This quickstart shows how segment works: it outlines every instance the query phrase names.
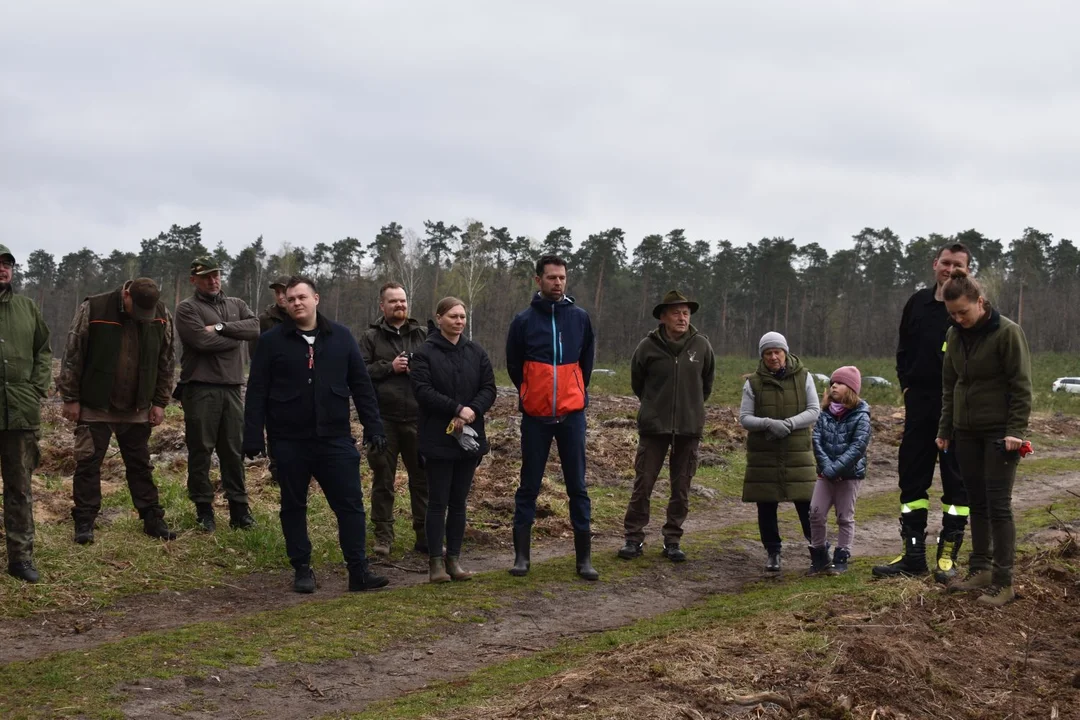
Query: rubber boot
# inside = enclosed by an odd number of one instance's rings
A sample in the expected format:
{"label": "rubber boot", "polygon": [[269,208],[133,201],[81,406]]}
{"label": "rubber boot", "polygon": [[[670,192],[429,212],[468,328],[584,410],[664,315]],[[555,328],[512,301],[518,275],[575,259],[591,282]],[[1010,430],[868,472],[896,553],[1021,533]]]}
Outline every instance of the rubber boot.
{"label": "rubber boot", "polygon": [[767,548],[767,560],[765,566],[765,572],[781,572],[781,549],[779,546],[774,548]]}
{"label": "rubber boot", "polygon": [[811,560],[811,566],[807,575],[826,574],[831,571],[831,564],[829,555],[830,547],[828,545],[821,547],[810,547],[809,552]]}
{"label": "rubber boot", "polygon": [[463,569],[457,556],[453,556],[447,555],[445,560],[446,566],[446,571],[453,581],[467,581],[472,578],[473,573]]}
{"label": "rubber boot", "polygon": [[511,575],[519,577],[525,576],[529,572],[530,566],[530,553],[531,531],[532,525],[513,526],[513,539],[515,554],[515,559],[513,567],[509,571]]}
{"label": "rubber boot", "polygon": [[967,518],[945,514],[943,518],[942,530],[938,540],[938,544],[934,574],[935,581],[946,585],[959,576],[958,556],[963,542]]}
{"label": "rubber boot", "polygon": [[578,575],[585,580],[594,581],[599,580],[599,574],[593,567],[591,563],[591,531],[574,531],[574,538],[576,557],[576,570]]}
{"label": "rubber boot", "polygon": [[925,510],[917,510],[901,516],[900,525],[900,531],[904,546],[904,553],[886,565],[872,567],[872,575],[876,578],[909,577],[923,576],[929,573],[926,561],[925,544],[925,531],[927,514]]}
{"label": "rubber boot", "polygon": [[443,583],[451,581],[451,577],[446,571],[444,560],[441,556],[429,557],[429,583]]}

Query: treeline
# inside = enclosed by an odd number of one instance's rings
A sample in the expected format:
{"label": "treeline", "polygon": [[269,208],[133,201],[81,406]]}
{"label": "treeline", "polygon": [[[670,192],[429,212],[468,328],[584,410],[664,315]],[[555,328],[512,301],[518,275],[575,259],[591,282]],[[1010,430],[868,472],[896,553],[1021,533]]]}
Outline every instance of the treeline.
{"label": "treeline", "polygon": [[729,241],[690,240],[682,229],[646,236],[628,251],[626,234],[617,227],[577,239],[563,226],[539,240],[469,219],[459,225],[427,221],[420,233],[389,222],[369,242],[350,237],[308,248],[286,244],[270,253],[261,236],[233,257],[219,242],[213,250],[203,245],[201,225],[177,226],[141,242],[138,250],[115,249],[105,257],[85,248],[59,258],[39,249],[21,257],[16,281],[41,304],[59,348],[75,308],[86,295],[115,288],[127,279],[143,275],[157,279],[171,305],[189,293],[188,274],[192,257],[211,254],[221,264],[227,293],[243,298],[257,312],[273,300],[267,284],[272,277],[304,272],[319,283],[322,311],[359,332],[378,317],[378,287],[388,279],[404,284],[415,316],[424,319],[441,297],[454,293],[469,304],[473,337],[487,348],[496,362],[502,361],[505,327],[532,295],[535,259],[547,251],[568,259],[570,294],[594,316],[600,363],[615,363],[629,357],[642,335],[655,324],[650,310],[665,291],[675,287],[703,304],[693,323],[710,337],[719,354],[754,354],[758,337],[770,328],[784,332],[797,354],[837,356],[879,356],[893,354],[901,306],[913,291],[932,281],[930,265],[936,249],[947,242],[960,241],[973,250],[975,270],[998,309],[1022,323],[1035,351],[1080,351],[1080,250],[1071,242],[1028,227],[1019,239],[994,240],[973,229],[951,235],[933,234],[904,241],[888,228],[865,228],[852,237],[852,246],[830,253],[815,243],[799,245],[791,238],[773,237],[738,246]]}

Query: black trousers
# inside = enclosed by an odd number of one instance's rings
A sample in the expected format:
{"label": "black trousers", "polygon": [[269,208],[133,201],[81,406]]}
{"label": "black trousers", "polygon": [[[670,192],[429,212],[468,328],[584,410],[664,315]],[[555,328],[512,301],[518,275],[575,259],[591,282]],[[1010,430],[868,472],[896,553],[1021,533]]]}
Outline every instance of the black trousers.
{"label": "black trousers", "polygon": [[288,557],[294,567],[310,564],[312,549],[307,530],[307,497],[312,476],[319,483],[337,519],[340,546],[350,573],[361,572],[367,569],[365,550],[365,515],[360,478],[360,455],[351,437],[317,438],[302,440],[274,439],[274,445],[281,495],[280,518]]}
{"label": "black trousers", "polygon": [[1016,534],[1012,508],[1012,491],[1020,455],[1016,452],[1002,452],[992,444],[1003,438],[1004,432],[989,435],[982,435],[958,431],[954,440],[955,450],[967,481],[971,496],[970,532],[972,550],[969,562],[970,570],[992,570],[993,583],[1003,586],[1011,585],[1015,552]]}
{"label": "black trousers", "polygon": [[[770,552],[780,551],[782,543],[778,523],[778,502],[757,502],[759,532],[761,540],[766,550]],[[810,501],[793,503],[797,511],[804,536],[809,544],[811,536],[810,515]]]}
{"label": "black trousers", "polygon": [[438,557],[442,555],[443,541],[445,534],[447,556],[456,557],[460,555],[466,524],[466,503],[477,465],[476,458],[455,460],[426,460],[426,469],[428,488],[428,502],[426,516],[426,534],[429,556]]}
{"label": "black trousers", "polygon": [[968,497],[955,452],[942,453],[937,450],[936,441],[942,408],[941,388],[932,389],[911,387],[904,396],[906,416],[898,460],[900,501],[911,509],[929,509],[929,492],[933,481],[935,464],[940,467],[942,482],[942,503],[946,510],[951,506],[958,508],[961,515],[967,515]]}

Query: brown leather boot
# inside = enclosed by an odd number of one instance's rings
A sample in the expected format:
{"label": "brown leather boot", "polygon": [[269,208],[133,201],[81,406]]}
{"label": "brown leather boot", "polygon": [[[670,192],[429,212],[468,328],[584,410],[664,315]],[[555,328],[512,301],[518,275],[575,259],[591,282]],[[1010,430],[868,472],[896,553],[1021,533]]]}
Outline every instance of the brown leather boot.
{"label": "brown leather boot", "polygon": [[446,556],[446,569],[450,577],[454,581],[466,581],[472,579],[473,573],[463,569],[460,564],[457,556]]}
{"label": "brown leather boot", "polygon": [[446,572],[443,557],[429,557],[429,583],[443,583],[451,581],[451,576]]}

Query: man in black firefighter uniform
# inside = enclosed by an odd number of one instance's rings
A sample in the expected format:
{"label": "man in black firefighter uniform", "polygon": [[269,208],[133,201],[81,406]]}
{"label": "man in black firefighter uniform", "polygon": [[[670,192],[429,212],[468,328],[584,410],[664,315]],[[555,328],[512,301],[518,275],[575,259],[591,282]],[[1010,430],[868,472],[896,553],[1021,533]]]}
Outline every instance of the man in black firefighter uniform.
{"label": "man in black firefighter uniform", "polygon": [[954,452],[939,452],[936,443],[937,430],[942,408],[942,364],[950,319],[942,298],[942,288],[954,268],[968,268],[971,255],[966,245],[955,243],[940,248],[933,263],[936,285],[916,291],[905,306],[900,324],[897,357],[897,376],[903,392],[906,413],[904,431],[899,451],[900,525],[904,546],[903,553],[890,563],[872,568],[872,575],[879,578],[926,575],[929,571],[925,551],[925,538],[930,505],[929,496],[935,465],[939,465],[941,474],[943,515],[934,576],[938,582],[946,583],[957,574],[956,564],[969,514],[968,500]]}

